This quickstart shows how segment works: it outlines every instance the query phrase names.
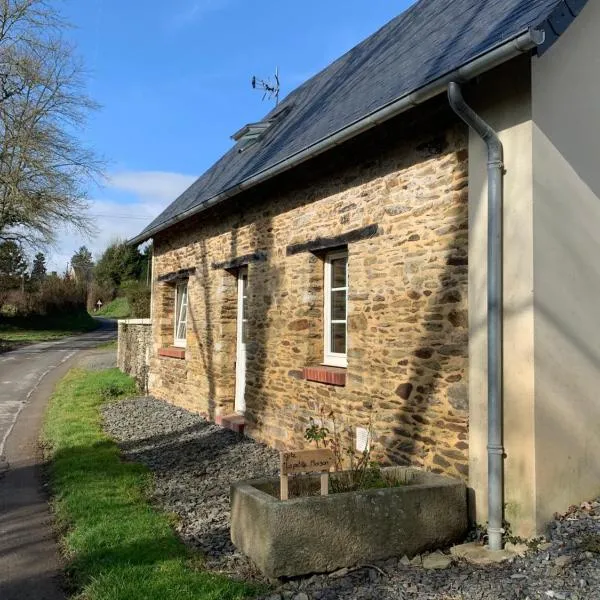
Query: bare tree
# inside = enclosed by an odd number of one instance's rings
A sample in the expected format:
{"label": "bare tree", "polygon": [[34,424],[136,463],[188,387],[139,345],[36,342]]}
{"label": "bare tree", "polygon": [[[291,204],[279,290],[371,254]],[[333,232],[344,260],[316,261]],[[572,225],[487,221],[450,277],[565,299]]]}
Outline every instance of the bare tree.
{"label": "bare tree", "polygon": [[52,4],[43,0],[0,0],[0,240],[15,239],[33,245],[43,245],[54,242],[57,226],[69,225],[81,231],[91,231],[91,224],[86,215],[86,187],[90,180],[101,176],[102,164],[93,151],[82,143],[80,136],[89,113],[97,106],[86,94],[83,66],[76,56],[73,47],[64,40],[66,25]]}

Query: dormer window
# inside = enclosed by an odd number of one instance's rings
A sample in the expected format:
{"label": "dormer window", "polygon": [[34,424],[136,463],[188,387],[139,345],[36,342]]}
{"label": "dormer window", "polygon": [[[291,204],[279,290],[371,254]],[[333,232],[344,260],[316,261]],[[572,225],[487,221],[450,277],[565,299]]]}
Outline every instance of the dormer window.
{"label": "dormer window", "polygon": [[274,114],[269,118],[263,121],[247,124],[230,137],[239,144],[238,153],[243,151],[260,140],[269,128],[270,128],[282,118],[291,110],[292,106],[291,105],[283,108]]}

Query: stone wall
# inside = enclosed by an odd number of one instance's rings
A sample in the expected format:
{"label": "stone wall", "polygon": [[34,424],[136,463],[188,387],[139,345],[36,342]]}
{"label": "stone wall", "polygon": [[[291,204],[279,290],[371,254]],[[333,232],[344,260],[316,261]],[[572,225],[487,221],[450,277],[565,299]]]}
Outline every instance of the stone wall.
{"label": "stone wall", "polygon": [[118,321],[118,347],[117,364],[119,369],[125,373],[133,377],[136,381],[140,390],[147,391],[148,372],[152,335],[151,319],[129,319]]}
{"label": "stone wall", "polygon": [[[233,411],[235,386],[236,270],[222,268],[228,260],[255,253],[262,259],[249,263],[249,343],[247,349],[246,432],[280,449],[305,447],[304,432],[311,418],[332,410],[351,443],[354,427],[372,423],[375,449],[385,462],[417,465],[465,478],[467,474],[468,433],[467,368],[467,269],[468,179],[467,132],[441,103],[431,103],[402,119],[391,122],[264,185],[157,235],[154,240],[156,277],[184,269],[195,269],[189,278],[189,310],[187,347],[184,360],[158,356],[158,350],[173,343],[173,284],[153,282],[153,346],[149,387],[153,394],[213,418]],[[288,246],[340,235],[371,225],[376,225],[377,234],[349,244],[348,368],[345,387],[305,381],[301,369],[323,361],[323,255],[309,252],[288,255]]]}

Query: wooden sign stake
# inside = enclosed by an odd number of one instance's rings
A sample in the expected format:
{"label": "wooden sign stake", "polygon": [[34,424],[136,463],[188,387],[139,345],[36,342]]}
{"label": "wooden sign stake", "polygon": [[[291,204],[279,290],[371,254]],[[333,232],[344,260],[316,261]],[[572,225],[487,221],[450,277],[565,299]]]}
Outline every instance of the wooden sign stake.
{"label": "wooden sign stake", "polygon": [[285,464],[284,453],[281,453],[280,478],[280,500],[287,500],[289,495],[288,486],[288,475],[284,474],[285,470]]}
{"label": "wooden sign stake", "polygon": [[326,472],[321,474],[321,495],[323,496],[327,496],[328,494],[329,480],[329,476],[328,472]]}

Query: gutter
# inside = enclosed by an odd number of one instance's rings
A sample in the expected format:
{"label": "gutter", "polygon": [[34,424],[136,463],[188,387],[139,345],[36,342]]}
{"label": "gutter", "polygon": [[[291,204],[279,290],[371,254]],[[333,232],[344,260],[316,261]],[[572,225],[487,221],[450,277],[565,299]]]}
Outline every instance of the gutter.
{"label": "gutter", "polygon": [[129,244],[136,245],[150,239],[153,235],[186,219],[202,212],[225,200],[268,180],[303,163],[412,108],[417,106],[438,95],[445,93],[450,82],[466,82],[544,43],[545,35],[544,31],[530,28],[457,69],[381,108],[330,136],[262,171],[250,177],[238,184],[210,198],[199,205],[191,208],[165,221],[129,240]]}
{"label": "gutter", "polygon": [[450,82],[448,86],[448,97],[451,108],[465,123],[477,133],[487,146],[488,192],[487,269],[487,344],[488,356],[487,360],[488,414],[488,542],[490,550],[502,550],[504,481],[503,463],[504,459],[503,434],[503,192],[504,158],[503,146],[496,132],[464,100],[460,84],[456,82]]}

